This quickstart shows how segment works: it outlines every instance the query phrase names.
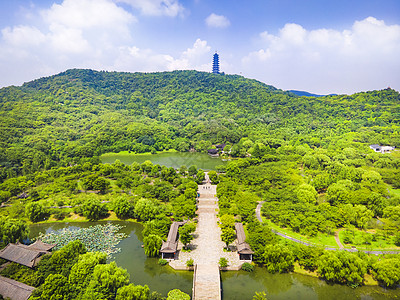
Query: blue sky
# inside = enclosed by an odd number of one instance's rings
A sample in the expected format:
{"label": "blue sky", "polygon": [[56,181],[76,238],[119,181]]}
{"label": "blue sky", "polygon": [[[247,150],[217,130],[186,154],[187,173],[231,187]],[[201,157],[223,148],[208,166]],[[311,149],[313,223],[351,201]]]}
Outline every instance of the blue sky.
{"label": "blue sky", "polygon": [[99,70],[139,72],[168,71],[184,69],[191,69],[210,72],[212,55],[217,50],[220,55],[221,70],[229,74],[240,74],[249,78],[253,78],[282,89],[294,89],[323,94],[332,93],[350,93],[391,87],[400,91],[400,0],[338,0],[334,1],[314,0],[293,1],[287,0],[229,1],[217,0],[15,0],[0,2],[0,86],[19,85],[26,81],[58,73],[70,68],[89,68]]}

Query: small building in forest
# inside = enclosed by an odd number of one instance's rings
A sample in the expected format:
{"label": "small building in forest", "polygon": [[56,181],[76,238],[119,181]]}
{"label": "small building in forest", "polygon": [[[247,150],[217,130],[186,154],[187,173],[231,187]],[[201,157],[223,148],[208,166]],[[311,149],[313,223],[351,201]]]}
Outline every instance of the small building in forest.
{"label": "small building in forest", "polygon": [[34,243],[30,245],[26,245],[17,243],[16,244],[12,243],[8,244],[5,248],[0,251],[0,258],[23,265],[28,267],[33,268],[37,265],[43,255],[49,254],[51,250],[57,245],[55,244],[46,244],[39,240]]}
{"label": "small building in forest", "polygon": [[184,225],[187,222],[173,222],[171,225],[167,239],[167,241],[163,242],[160,251],[161,254],[163,259],[175,259],[176,251],[177,253],[178,241],[178,233],[179,227]]}
{"label": "small building in forest", "polygon": [[374,150],[376,152],[383,153],[381,154],[389,153],[391,153],[389,152],[395,150],[395,147],[393,146],[383,146],[376,144],[372,144],[371,146],[370,144],[370,149]]}
{"label": "small building in forest", "polygon": [[252,254],[254,253],[251,249],[249,244],[245,242],[246,237],[242,223],[235,223],[235,227],[237,239],[237,251],[239,255],[239,259],[242,260],[252,260]]}

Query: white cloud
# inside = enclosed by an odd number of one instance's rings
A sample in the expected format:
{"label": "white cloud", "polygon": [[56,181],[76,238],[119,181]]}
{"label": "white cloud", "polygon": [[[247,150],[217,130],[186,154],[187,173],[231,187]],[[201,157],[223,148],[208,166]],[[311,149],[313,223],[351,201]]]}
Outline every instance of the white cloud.
{"label": "white cloud", "polygon": [[21,47],[28,46],[36,46],[44,42],[46,39],[45,35],[38,29],[34,27],[20,25],[22,26],[17,26],[13,28],[7,27],[2,30],[3,39],[10,45],[23,46]]}
{"label": "white cloud", "polygon": [[118,46],[132,42],[130,26],[136,22],[135,17],[117,5],[111,0],[65,0],[60,4],[54,4],[48,9],[39,12],[33,8],[31,13],[36,15],[35,26],[22,25],[11,27],[7,27],[1,30],[0,47],[0,76],[3,80],[0,85],[20,84],[22,80],[27,80],[56,73],[72,67],[102,68],[104,66],[112,66],[115,59],[118,55]]}
{"label": "white cloud", "polygon": [[122,2],[128,4],[134,8],[140,10],[143,15],[158,16],[166,16],[170,17],[183,16],[185,12],[185,8],[180,4],[178,0],[118,0],[118,2]]}
{"label": "white cloud", "polygon": [[228,18],[222,15],[217,15],[213,13],[207,17],[205,21],[207,25],[207,26],[217,28],[225,28],[229,26],[230,24],[230,22]]}
{"label": "white cloud", "polygon": [[115,62],[114,67],[116,70],[125,71],[166,71],[181,70],[194,69],[202,71],[210,71],[211,67],[210,63],[211,59],[210,52],[211,48],[205,40],[197,39],[191,48],[189,48],[181,53],[178,57],[174,58],[173,56],[166,54],[160,54],[148,49],[140,49],[137,47],[122,47],[120,50],[120,54]]}
{"label": "white cloud", "polygon": [[327,29],[308,30],[297,24],[287,24],[275,35],[266,32],[260,33],[260,40],[265,44],[265,48],[250,53],[242,59],[242,66],[246,76],[254,77],[283,89],[300,89],[320,93],[341,92],[350,93],[362,90],[381,89],[390,86],[395,87],[400,81],[400,61],[398,57],[400,50],[400,25],[387,25],[382,21],[369,17],[363,20],[354,22],[352,28],[342,31]]}

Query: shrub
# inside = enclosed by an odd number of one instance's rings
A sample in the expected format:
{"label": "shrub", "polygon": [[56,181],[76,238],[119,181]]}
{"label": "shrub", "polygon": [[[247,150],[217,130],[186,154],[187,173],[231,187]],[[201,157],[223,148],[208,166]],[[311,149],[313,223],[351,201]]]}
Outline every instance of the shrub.
{"label": "shrub", "polygon": [[157,235],[149,234],[151,235],[149,235],[143,239],[144,247],[145,254],[150,257],[154,257],[158,256],[159,252],[160,247],[161,249],[162,243],[162,238]]}
{"label": "shrub", "polygon": [[54,218],[56,218],[58,220],[62,220],[66,218],[66,217],[70,217],[70,213],[65,211],[59,210],[54,212]]}
{"label": "shrub", "polygon": [[190,267],[194,265],[194,260],[192,259],[190,259],[186,261],[186,266]]}
{"label": "shrub", "polygon": [[219,261],[219,266],[223,268],[228,266],[228,260],[226,258],[222,257],[221,257]]}
{"label": "shrub", "polygon": [[252,272],[254,270],[254,266],[251,264],[246,262],[242,265],[241,269],[248,272]]}
{"label": "shrub", "polygon": [[168,264],[168,261],[164,259],[160,258],[158,261],[158,264],[164,266],[164,265]]}
{"label": "shrub", "polygon": [[273,273],[279,272],[280,273],[286,272],[292,270],[294,266],[294,257],[292,251],[288,248],[282,245],[276,244],[278,245],[268,245],[265,247],[264,258],[264,262],[268,270],[268,272]]}

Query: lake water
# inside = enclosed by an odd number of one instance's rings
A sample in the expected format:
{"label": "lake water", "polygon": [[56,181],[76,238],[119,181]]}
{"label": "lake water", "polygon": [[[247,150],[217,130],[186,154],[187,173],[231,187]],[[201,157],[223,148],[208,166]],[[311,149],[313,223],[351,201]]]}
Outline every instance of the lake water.
{"label": "lake water", "polygon": [[[221,276],[223,291],[223,300],[251,300],[255,292],[266,291],[268,300],[279,299],[308,300],[317,299],[330,300],[371,299],[382,300],[400,298],[400,290],[388,290],[378,287],[364,287],[353,289],[349,287],[340,285],[328,285],[323,281],[313,277],[297,274],[269,274],[265,268],[256,267],[254,272],[235,271],[221,272]],[[142,224],[120,221],[114,223],[125,226],[121,231],[130,236],[122,241],[118,246],[122,252],[113,255],[111,260],[115,260],[118,266],[125,268],[131,275],[130,279],[132,283],[142,285],[147,284],[151,290],[159,292],[166,296],[167,292],[172,289],[177,288],[191,295],[192,288],[193,272],[185,271],[176,271],[167,266],[159,266],[157,258],[147,258],[142,247]],[[87,227],[98,224],[104,224],[104,222],[84,223],[60,223],[31,225],[31,237],[35,237],[41,232],[48,232],[61,229],[66,227],[73,228]]]}
{"label": "lake water", "polygon": [[151,160],[153,164],[157,164],[162,165],[169,167],[178,168],[183,165],[189,167],[193,165],[204,170],[215,170],[217,165],[224,165],[228,162],[222,160],[218,157],[212,157],[205,153],[177,152],[164,152],[156,154],[119,154],[113,153],[105,154],[100,157],[102,163],[114,163],[117,159],[125,164],[129,165],[135,162],[142,163],[147,160]]}

